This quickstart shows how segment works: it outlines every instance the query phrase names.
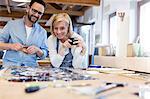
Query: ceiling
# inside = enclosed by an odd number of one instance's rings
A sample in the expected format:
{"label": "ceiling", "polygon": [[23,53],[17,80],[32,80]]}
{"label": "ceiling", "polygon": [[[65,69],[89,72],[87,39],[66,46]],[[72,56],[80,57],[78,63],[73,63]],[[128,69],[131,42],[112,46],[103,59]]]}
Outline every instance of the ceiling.
{"label": "ceiling", "polygon": [[[43,16],[42,15],[42,20],[48,20],[52,14],[64,12],[68,13],[71,17],[83,16],[85,11],[91,7],[94,6],[99,6],[100,4],[100,0],[44,0],[44,1],[46,4],[46,9]],[[28,3],[22,2],[16,2],[12,0],[0,0],[0,17],[1,17],[0,23],[1,27],[3,24],[6,24],[1,21],[1,20],[5,20],[6,19],[7,22],[7,20],[9,18],[21,18],[25,13],[26,4]],[[40,24],[45,24],[45,22],[44,22]],[[7,19],[4,17],[8,17]],[[20,1],[22,0],[18,0]]]}
{"label": "ceiling", "polygon": [[[50,15],[56,13],[65,12],[72,16],[83,16],[85,11],[92,6],[96,6],[100,5],[100,0],[44,0],[46,3],[46,8],[43,19],[47,19],[47,17],[45,16]],[[12,0],[0,0],[0,16],[7,17],[11,17],[15,18],[18,17],[22,17],[24,15],[26,6],[26,3],[22,2],[15,2]]]}

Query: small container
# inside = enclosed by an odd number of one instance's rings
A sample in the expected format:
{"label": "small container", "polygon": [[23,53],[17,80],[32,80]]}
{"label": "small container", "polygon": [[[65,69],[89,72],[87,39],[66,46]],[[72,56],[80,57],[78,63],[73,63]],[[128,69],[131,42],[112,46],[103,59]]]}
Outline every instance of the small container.
{"label": "small container", "polygon": [[102,68],[102,66],[98,65],[96,65],[92,64],[87,67],[89,68]]}
{"label": "small container", "polygon": [[150,86],[146,85],[144,86],[140,86],[139,89],[139,95],[140,99],[150,99]]}

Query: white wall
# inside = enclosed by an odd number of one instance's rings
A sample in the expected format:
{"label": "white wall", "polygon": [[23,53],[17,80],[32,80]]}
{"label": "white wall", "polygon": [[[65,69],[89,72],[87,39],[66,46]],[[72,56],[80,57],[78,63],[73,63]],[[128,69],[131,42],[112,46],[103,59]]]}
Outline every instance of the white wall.
{"label": "white wall", "polygon": [[[116,56],[121,57],[126,57],[127,49],[127,44],[133,42],[135,42],[136,37],[137,33],[137,25],[136,21],[137,17],[134,15],[136,15],[137,7],[136,0],[104,0],[103,17],[103,25],[102,38],[102,42],[103,44],[107,44],[109,43],[108,41],[109,29],[108,31],[109,27],[108,29],[109,23],[108,25],[109,18],[109,14],[116,12],[117,12],[117,16],[118,16],[117,21],[117,34],[118,42],[116,50]],[[125,12],[125,14],[124,21],[121,21],[118,15],[118,13],[119,12]],[[133,17],[130,17],[131,16]]]}
{"label": "white wall", "polygon": [[127,47],[129,36],[129,17],[126,11],[125,14],[126,14],[123,20],[122,22],[120,18],[117,14],[117,24],[118,22],[117,27],[117,35],[118,41],[116,47],[116,56],[119,57],[126,57],[127,55]]}
{"label": "white wall", "polygon": [[[116,51],[116,55],[120,57],[125,57],[127,52],[127,44],[135,41],[137,33],[136,28],[137,30],[136,21],[137,17],[135,16],[136,14],[137,9],[135,8],[137,7],[136,0],[101,0],[101,4],[100,7],[93,7],[91,8],[86,11],[83,17],[80,17],[78,21],[81,22],[91,22],[92,20],[96,20],[96,23],[94,27],[92,27],[96,29],[91,31],[90,38],[89,49],[90,47],[90,54],[92,54],[95,46],[95,35],[99,33],[101,34],[102,42],[100,43],[104,44],[108,44],[109,43],[108,41],[109,29],[108,25],[109,27],[108,21],[109,23],[109,14],[116,12],[117,12],[118,19],[117,20],[118,27],[117,29],[118,43]],[[118,14],[118,12],[125,12],[125,14],[124,21],[122,22],[119,17]],[[133,17],[130,17],[131,16]]]}

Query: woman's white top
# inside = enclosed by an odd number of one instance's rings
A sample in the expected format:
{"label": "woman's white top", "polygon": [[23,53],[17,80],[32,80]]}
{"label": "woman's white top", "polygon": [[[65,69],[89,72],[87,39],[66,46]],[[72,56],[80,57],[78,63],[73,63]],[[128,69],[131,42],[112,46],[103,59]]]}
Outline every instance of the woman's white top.
{"label": "woman's white top", "polygon": [[[59,68],[62,63],[65,57],[65,55],[69,53],[69,48],[65,50],[65,52],[64,56],[61,55],[57,53],[56,47],[57,45],[57,38],[53,35],[51,35],[48,39],[48,41],[49,55],[51,63],[53,66]],[[82,55],[80,54],[82,49],[83,48],[79,47],[73,46],[75,47],[71,48],[71,52],[73,56],[72,65],[74,68],[87,68],[87,66],[85,66],[85,61],[86,63],[85,59],[86,55]],[[73,38],[80,38],[82,40],[84,39],[79,35],[76,33],[72,33],[74,34],[70,37]],[[58,53],[59,51],[62,46],[62,44],[59,40],[59,44]]]}

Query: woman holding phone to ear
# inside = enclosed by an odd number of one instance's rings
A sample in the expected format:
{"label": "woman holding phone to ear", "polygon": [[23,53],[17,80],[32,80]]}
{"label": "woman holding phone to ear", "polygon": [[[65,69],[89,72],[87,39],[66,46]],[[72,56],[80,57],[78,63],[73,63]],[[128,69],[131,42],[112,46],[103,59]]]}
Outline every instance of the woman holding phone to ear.
{"label": "woman holding phone to ear", "polygon": [[58,14],[54,14],[50,19],[50,31],[52,35],[48,38],[49,55],[52,66],[55,67],[60,68],[58,67],[75,68],[86,68],[85,64],[84,66],[85,58],[85,51],[86,53],[85,42],[84,43],[83,38],[72,30],[72,22],[70,16],[66,13],[60,13]]}

